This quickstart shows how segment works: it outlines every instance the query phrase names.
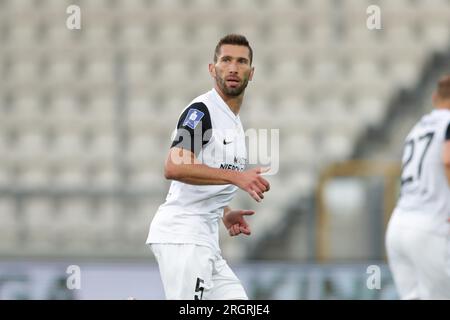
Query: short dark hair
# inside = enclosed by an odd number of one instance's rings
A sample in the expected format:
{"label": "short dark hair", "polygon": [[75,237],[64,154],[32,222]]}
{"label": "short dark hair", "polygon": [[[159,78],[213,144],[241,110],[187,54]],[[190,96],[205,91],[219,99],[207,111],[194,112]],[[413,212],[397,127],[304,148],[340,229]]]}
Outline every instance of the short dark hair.
{"label": "short dark hair", "polygon": [[214,62],[217,62],[218,55],[220,54],[220,50],[222,45],[236,45],[248,47],[249,51],[250,64],[252,63],[253,55],[253,51],[248,41],[245,36],[237,34],[228,34],[219,40],[218,44],[216,46],[214,56]]}
{"label": "short dark hair", "polygon": [[440,99],[450,99],[450,76],[448,75],[440,79],[437,86],[437,93]]}

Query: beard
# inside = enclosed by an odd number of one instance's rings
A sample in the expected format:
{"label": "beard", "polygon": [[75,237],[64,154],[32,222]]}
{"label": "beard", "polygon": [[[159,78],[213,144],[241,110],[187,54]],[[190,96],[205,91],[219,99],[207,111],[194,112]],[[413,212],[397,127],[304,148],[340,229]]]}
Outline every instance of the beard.
{"label": "beard", "polygon": [[218,86],[225,95],[235,97],[241,95],[242,93],[246,88],[248,84],[248,77],[243,77],[241,85],[236,87],[227,87],[225,79],[220,77],[218,72],[216,69],[216,82]]}

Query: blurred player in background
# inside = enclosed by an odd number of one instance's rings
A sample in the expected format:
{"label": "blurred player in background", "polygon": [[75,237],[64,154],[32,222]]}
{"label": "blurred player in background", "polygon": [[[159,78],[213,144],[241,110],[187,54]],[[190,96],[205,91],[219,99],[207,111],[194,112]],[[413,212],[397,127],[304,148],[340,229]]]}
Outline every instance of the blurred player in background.
{"label": "blurred player in background", "polygon": [[245,36],[230,34],[221,39],[215,49],[214,64],[209,64],[209,72],[215,81],[214,88],[208,92],[194,99],[181,114],[177,126],[177,130],[165,166],[165,176],[172,181],[165,203],[160,206],[151,224],[147,241],[151,248],[158,262],[165,293],[167,299],[248,299],[246,292],[238,279],[222,257],[219,247],[219,220],[222,220],[230,235],[234,236],[242,233],[250,236],[250,228],[243,216],[255,213],[249,210],[231,210],[228,205],[239,187],[259,203],[264,197],[263,193],[269,190],[269,183],[260,175],[267,169],[257,168],[245,171],[246,157],[245,134],[239,117],[239,113],[247,84],[252,78],[254,70],[252,66],[252,50]]}
{"label": "blurred player in background", "polygon": [[420,121],[415,125],[406,138],[403,154],[403,161],[401,180],[401,194],[388,226],[386,237],[386,242],[389,265],[392,271],[396,286],[402,299],[450,299],[450,226],[449,222],[450,212],[450,76],[446,76],[439,81],[437,88],[433,94],[432,101],[435,108],[432,112],[422,117]]}

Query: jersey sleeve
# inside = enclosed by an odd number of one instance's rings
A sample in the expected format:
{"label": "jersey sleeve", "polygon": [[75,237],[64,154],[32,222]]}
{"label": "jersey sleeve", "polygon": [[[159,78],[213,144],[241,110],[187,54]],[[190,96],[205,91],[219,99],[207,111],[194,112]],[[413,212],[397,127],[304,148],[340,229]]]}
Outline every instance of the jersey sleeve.
{"label": "jersey sleeve", "polygon": [[450,121],[447,127],[445,136],[445,140],[448,141],[450,140]]}
{"label": "jersey sleeve", "polygon": [[191,105],[187,108],[184,111],[181,115],[177,124],[177,129],[174,140],[172,141],[171,148],[176,147],[189,150],[197,156],[204,145],[208,143],[211,138],[212,128],[210,114],[208,108],[204,103],[199,102]]}

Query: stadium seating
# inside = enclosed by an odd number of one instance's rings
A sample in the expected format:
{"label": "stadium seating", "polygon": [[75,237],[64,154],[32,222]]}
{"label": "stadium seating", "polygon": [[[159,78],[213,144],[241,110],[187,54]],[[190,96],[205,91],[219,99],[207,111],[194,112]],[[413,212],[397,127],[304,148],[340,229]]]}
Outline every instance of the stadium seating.
{"label": "stadium seating", "polygon": [[[255,76],[248,89],[241,116],[245,128],[280,129],[280,172],[269,179],[274,184],[265,204],[257,205],[258,214],[252,217],[254,236],[248,241],[258,241],[272,224],[276,224],[294,197],[310,194],[314,190],[320,170],[328,164],[350,158],[357,142],[366,130],[380,125],[386,118],[388,103],[397,90],[414,87],[419,80],[424,64],[433,53],[449,49],[450,0],[395,1],[267,0],[92,0],[64,1],[0,0],[0,81],[0,189],[11,191],[0,199],[0,253],[25,252],[41,252],[65,255],[120,255],[126,247],[126,256],[142,256],[147,227],[158,205],[163,201],[168,185],[163,176],[163,167],[172,131],[183,108],[195,97],[212,87],[207,66],[218,38],[228,32],[238,32],[247,35],[254,49]],[[370,31],[365,27],[367,6],[373,3],[383,9],[383,29]],[[69,4],[79,4],[82,15],[82,30],[69,30],[65,27],[66,9]],[[256,208],[244,193],[232,203],[238,207]],[[16,197],[25,191],[24,205],[16,208],[13,204]],[[234,245],[235,257],[245,256],[245,249]],[[53,190],[65,190],[65,200],[59,200]],[[221,236],[225,248],[231,248],[227,236]],[[97,191],[104,194],[97,203],[93,202]]]}

